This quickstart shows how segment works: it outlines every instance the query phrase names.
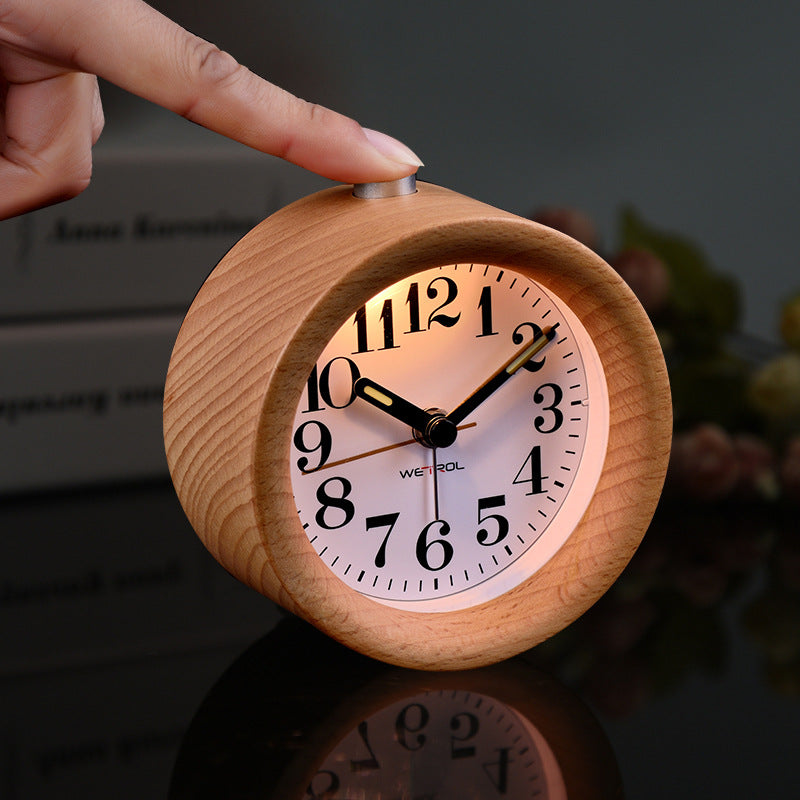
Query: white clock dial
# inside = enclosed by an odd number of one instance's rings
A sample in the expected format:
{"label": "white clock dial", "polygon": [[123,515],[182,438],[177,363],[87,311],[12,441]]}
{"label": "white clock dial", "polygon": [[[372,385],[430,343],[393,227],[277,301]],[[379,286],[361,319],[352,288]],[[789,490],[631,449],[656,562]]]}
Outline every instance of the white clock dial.
{"label": "white clock dial", "polygon": [[[323,351],[307,383],[295,415],[291,456],[292,489],[303,526],[319,558],[349,587],[384,604],[421,611],[441,611],[469,607],[511,589],[544,565],[562,546],[582,516],[597,484],[605,455],[609,417],[607,391],[599,357],[588,334],[566,304],[526,277],[500,266],[461,264],[427,270],[400,281],[377,295],[345,322]],[[434,448],[394,413],[404,400],[418,411],[434,409],[449,415],[527,345],[546,334],[542,348],[487,398],[474,402],[461,417],[454,443],[441,440]],[[377,385],[375,403],[356,395],[353,384],[361,376]]]}
{"label": "white clock dial", "polygon": [[438,690],[421,693],[389,705],[361,722],[340,741],[324,759],[307,789],[305,798],[371,797],[414,798],[455,797],[473,800],[507,797],[542,800],[565,800],[567,795],[561,770],[551,748],[535,726],[512,708],[490,696],[462,690]]}

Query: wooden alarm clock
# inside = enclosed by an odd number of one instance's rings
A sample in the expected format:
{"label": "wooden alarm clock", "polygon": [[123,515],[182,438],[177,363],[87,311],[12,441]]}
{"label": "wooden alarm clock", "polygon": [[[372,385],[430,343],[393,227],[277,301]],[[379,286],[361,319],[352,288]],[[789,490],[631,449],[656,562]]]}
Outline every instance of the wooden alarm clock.
{"label": "wooden alarm clock", "polygon": [[561,233],[412,177],[398,182],[328,189],[292,204],[257,225],[223,258],[199,291],[177,336],[165,387],[164,432],[169,467],[180,501],[195,530],[214,557],[237,578],[353,649],[396,665],[427,669],[464,669],[496,662],[529,648],[568,625],[598,599],[622,571],[644,535],[660,495],[671,442],[671,404],[666,366],[653,327],[630,289],[600,257]]}

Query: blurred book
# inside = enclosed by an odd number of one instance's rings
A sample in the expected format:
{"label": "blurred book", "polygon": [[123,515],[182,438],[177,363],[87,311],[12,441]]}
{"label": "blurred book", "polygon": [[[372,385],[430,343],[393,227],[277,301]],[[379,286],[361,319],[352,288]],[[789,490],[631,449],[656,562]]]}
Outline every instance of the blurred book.
{"label": "blurred book", "polygon": [[117,148],[97,153],[91,186],[75,199],[0,222],[0,321],[157,309],[185,310],[202,281],[228,249],[256,224],[283,204],[288,193],[286,165],[275,159],[250,151],[223,148],[171,150],[156,147],[139,149]]}
{"label": "blurred book", "polygon": [[244,646],[270,629],[281,617],[275,604],[236,581],[211,558],[191,530],[167,482],[50,494],[44,503],[39,496],[19,498],[0,504],[0,706],[0,796],[5,800],[46,797],[83,798],[99,796],[98,784],[116,786],[104,795],[115,799],[153,797],[152,786],[166,787],[182,733],[211,683]]}
{"label": "blurred book", "polygon": [[29,490],[166,475],[161,423],[163,387],[171,349],[181,322],[180,315],[138,315],[133,317],[17,324],[0,326],[0,495]]}
{"label": "blurred book", "polygon": [[39,496],[21,497],[0,504],[0,640],[0,683],[11,677],[58,671],[96,663],[121,662],[154,653],[178,652],[247,641],[267,629],[281,615],[273,603],[233,578],[214,561],[192,530],[168,482],[155,482],[48,494],[46,503]]}
{"label": "blurred book", "polygon": [[167,475],[162,441],[161,400],[170,353],[182,318],[201,284],[222,256],[251,228],[282,205],[318,187],[319,178],[274,158],[212,136],[206,131],[175,134],[175,121],[156,114],[142,123],[149,135],[139,136],[135,124],[125,128],[127,139],[97,148],[92,183],[85,192],[73,200],[0,222],[0,497],[15,492]]}

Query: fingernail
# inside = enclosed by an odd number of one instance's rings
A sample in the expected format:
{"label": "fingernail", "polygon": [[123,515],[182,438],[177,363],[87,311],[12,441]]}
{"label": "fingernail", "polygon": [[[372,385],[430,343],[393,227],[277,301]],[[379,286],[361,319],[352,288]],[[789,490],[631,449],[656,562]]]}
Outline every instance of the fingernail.
{"label": "fingernail", "polygon": [[371,129],[363,128],[364,132],[367,139],[372,146],[385,157],[395,162],[410,166],[419,167],[423,166],[423,163],[416,154],[405,145],[399,141],[383,133]]}

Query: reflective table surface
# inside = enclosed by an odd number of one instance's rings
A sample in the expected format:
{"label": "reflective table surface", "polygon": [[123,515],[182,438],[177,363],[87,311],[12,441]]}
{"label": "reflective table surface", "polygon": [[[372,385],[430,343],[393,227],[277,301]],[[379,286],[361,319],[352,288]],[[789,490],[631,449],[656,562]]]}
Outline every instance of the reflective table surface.
{"label": "reflective table surface", "polygon": [[380,664],[342,648],[232,579],[205,552],[187,524],[169,485],[160,483],[3,500],[0,516],[0,798],[228,798],[440,800],[444,798],[800,798],[800,509],[765,504],[693,506],[680,502],[663,503],[637,555],[609,593],[586,615],[556,637],[515,659],[479,671],[420,673]]}

